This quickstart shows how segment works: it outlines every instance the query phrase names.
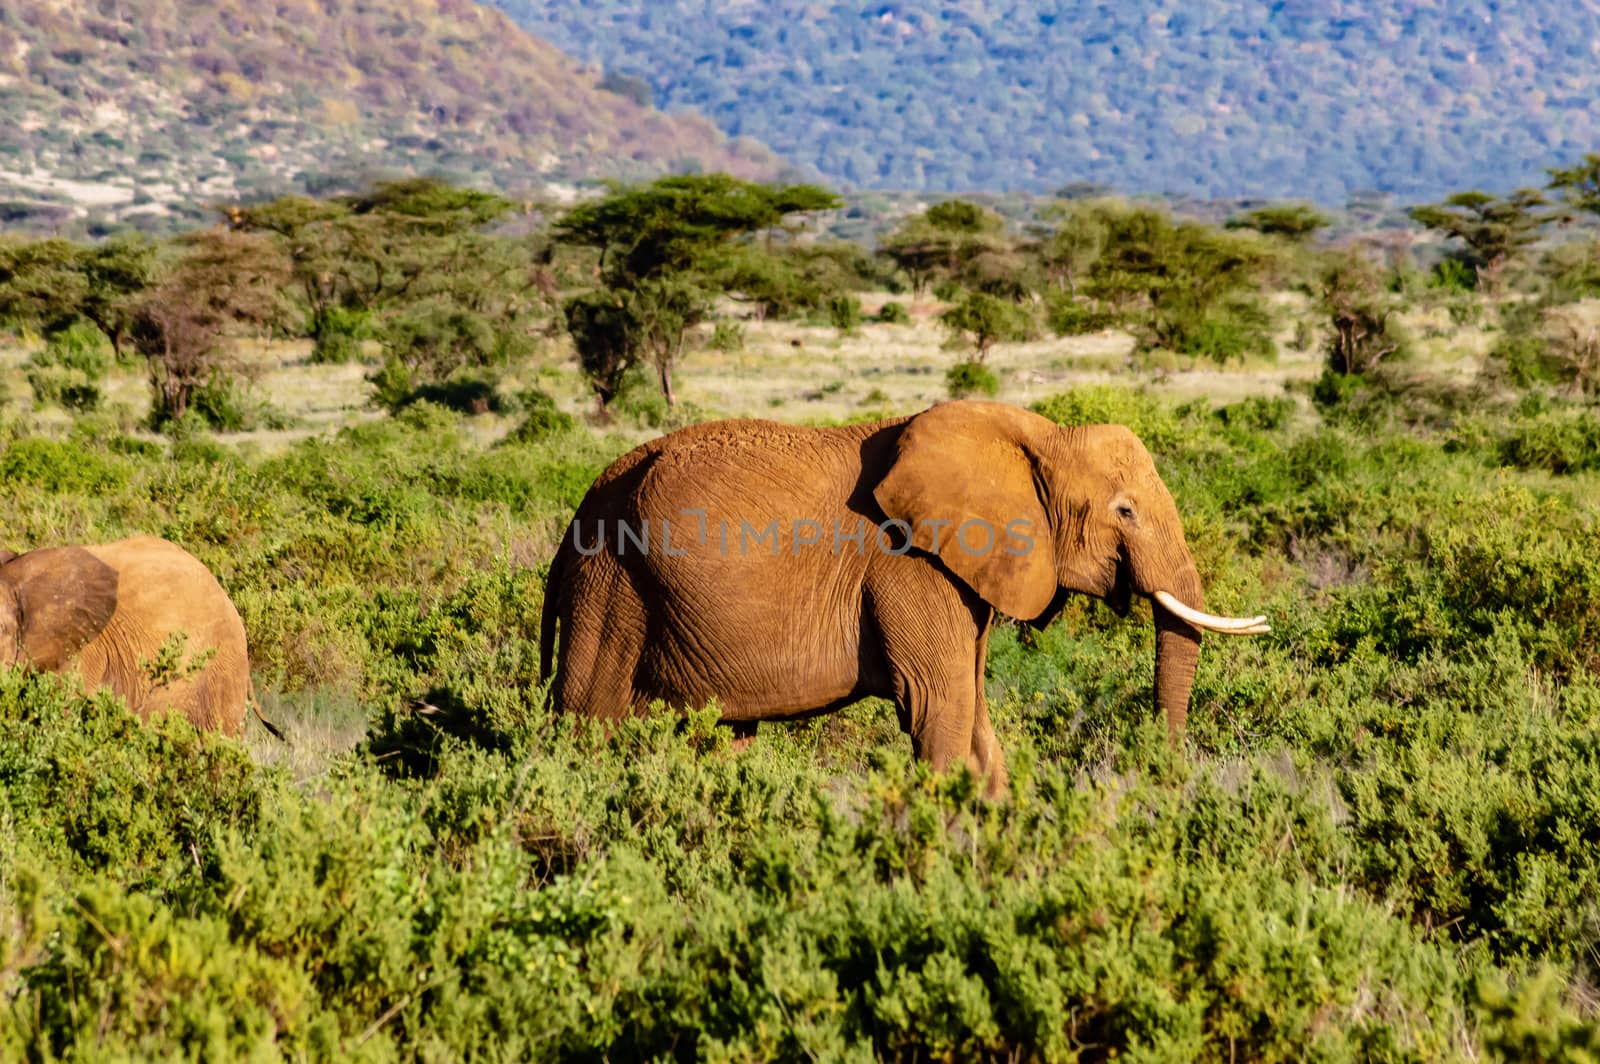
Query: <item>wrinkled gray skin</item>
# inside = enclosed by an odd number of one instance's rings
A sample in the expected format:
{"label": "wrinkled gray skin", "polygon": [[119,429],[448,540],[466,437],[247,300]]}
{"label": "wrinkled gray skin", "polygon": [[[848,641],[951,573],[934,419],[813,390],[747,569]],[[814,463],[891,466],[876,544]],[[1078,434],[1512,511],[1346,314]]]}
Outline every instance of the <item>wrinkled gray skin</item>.
{"label": "wrinkled gray skin", "polygon": [[[142,535],[101,545],[45,547],[20,555],[0,550],[0,665],[24,664],[47,671],[80,676],[86,688],[110,687],[141,717],[164,712],[180,712],[199,728],[240,735],[247,703],[253,705],[245,631],[234,605],[208,569],[197,559],[170,541]],[[164,673],[155,664],[165,643],[177,633],[183,633],[182,656]]]}
{"label": "wrinkled gray skin", "polygon": [[[724,722],[745,738],[761,720],[790,720],[833,710],[869,695],[892,699],[917,754],[941,770],[964,759],[998,795],[1006,790],[1006,767],[986,709],[983,686],[987,638],[996,610],[1042,628],[1059,613],[1067,592],[1097,596],[1124,615],[1132,595],[1164,591],[1203,611],[1203,594],[1174,503],[1140,440],[1120,425],[1065,428],[1009,404],[946,402],[914,417],[836,428],[806,428],[749,419],[709,423],[670,433],[623,456],[600,476],[582,503],[549,571],[541,639],[543,670],[548,677],[558,628],[562,638],[551,694],[558,711],[605,719],[639,713],[655,698],[680,708],[718,702]],[[1202,634],[1156,603],[1156,698],[1175,739],[1182,734]],[[965,549],[949,532],[973,518],[1001,531],[1021,520],[1033,549],[1010,536],[986,552]],[[884,543],[870,529],[893,517],[911,528],[910,550],[892,554],[895,529]],[[617,520],[651,527],[649,554],[611,533]],[[739,540],[742,520],[758,534],[774,519],[781,527],[777,550]],[[870,527],[863,551],[847,541],[835,552],[832,529],[855,530],[860,520]],[[824,531],[817,546],[795,543],[794,520],[815,519]],[[603,550],[584,556],[594,546],[598,527],[607,529]],[[663,520],[672,527],[671,551],[660,541]],[[699,518],[687,511],[704,510],[707,535],[699,539]],[[983,545],[975,527],[966,546]]]}

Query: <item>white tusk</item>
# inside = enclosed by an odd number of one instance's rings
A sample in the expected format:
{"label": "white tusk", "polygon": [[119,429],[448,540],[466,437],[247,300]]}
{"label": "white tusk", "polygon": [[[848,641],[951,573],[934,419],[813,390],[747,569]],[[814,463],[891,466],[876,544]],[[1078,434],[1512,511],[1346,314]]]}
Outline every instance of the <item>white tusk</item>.
{"label": "white tusk", "polygon": [[1231,618],[1212,615],[1190,608],[1167,591],[1156,591],[1152,597],[1175,616],[1198,628],[1224,634],[1258,634],[1270,630],[1266,623],[1265,615],[1248,618]]}

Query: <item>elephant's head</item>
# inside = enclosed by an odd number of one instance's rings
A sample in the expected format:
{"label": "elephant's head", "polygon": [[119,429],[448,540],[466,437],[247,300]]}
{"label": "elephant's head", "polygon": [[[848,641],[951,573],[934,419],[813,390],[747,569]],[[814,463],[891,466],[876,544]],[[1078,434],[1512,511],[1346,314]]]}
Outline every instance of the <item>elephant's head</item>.
{"label": "elephant's head", "polygon": [[1139,438],[1120,425],[1061,427],[1036,414],[1006,404],[968,401],[942,403],[908,421],[900,436],[893,464],[873,493],[887,517],[908,523],[914,546],[936,554],[953,573],[999,611],[1042,627],[1059,612],[1065,592],[1099,596],[1124,615],[1134,593],[1151,598],[1157,627],[1156,699],[1174,739],[1183,733],[1202,629],[1240,635],[1267,631],[1263,618],[1221,618],[1204,613],[1204,595],[1174,501]]}
{"label": "elephant's head", "polygon": [[37,550],[18,556],[9,551],[0,551],[0,665],[12,665],[25,661],[45,670],[57,670],[68,664],[76,653],[102,632],[117,609],[118,573],[81,547],[59,547]]}

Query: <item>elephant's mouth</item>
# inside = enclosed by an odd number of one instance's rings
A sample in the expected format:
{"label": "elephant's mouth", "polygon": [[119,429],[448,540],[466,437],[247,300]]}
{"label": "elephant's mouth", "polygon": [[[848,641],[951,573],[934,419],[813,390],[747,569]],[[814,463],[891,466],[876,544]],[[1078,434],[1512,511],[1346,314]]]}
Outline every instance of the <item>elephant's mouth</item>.
{"label": "elephant's mouth", "polygon": [[1130,609],[1134,588],[1131,568],[1125,556],[1117,564],[1115,578],[1111,588],[1104,597],[1104,602],[1120,617],[1126,617]]}

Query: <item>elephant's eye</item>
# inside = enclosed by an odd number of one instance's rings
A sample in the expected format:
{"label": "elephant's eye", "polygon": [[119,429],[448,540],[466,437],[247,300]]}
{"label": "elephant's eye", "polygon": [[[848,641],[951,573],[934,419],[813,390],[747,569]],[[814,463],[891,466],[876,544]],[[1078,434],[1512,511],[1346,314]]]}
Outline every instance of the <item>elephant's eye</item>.
{"label": "elephant's eye", "polygon": [[1119,504],[1116,509],[1119,517],[1126,519],[1132,519],[1134,516],[1134,510],[1129,504]]}

